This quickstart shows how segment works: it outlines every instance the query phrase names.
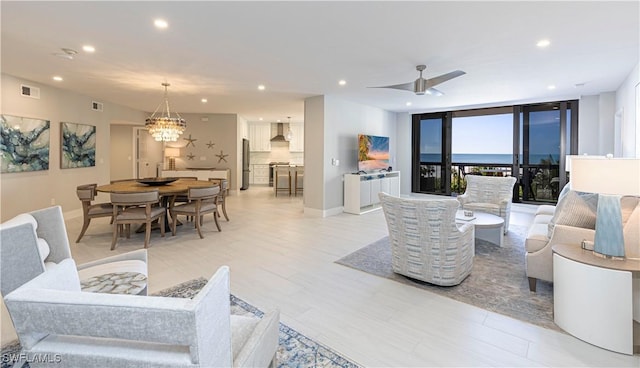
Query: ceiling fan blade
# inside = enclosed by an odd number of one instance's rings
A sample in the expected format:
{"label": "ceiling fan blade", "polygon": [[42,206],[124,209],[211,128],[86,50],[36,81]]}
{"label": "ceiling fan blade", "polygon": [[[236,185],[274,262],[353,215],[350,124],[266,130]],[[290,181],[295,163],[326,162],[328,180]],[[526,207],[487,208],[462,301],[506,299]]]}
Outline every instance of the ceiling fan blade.
{"label": "ceiling fan blade", "polygon": [[447,81],[449,80],[463,75],[466,74],[465,72],[460,70],[457,70],[432,78],[426,80],[426,88],[430,88]]}
{"label": "ceiling fan blade", "polygon": [[434,88],[429,88],[424,92],[427,94],[434,96],[440,96],[444,95],[444,93]]}
{"label": "ceiling fan blade", "polygon": [[371,88],[390,88],[394,89],[405,90],[409,91],[414,92],[414,82],[410,82],[408,83],[400,84],[387,86],[373,87],[368,87]]}

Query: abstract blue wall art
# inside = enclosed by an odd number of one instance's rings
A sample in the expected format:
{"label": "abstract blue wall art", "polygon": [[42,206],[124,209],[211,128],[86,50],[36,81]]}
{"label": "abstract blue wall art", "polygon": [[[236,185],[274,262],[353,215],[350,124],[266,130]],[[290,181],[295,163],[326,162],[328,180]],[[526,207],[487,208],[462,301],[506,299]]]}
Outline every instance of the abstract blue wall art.
{"label": "abstract blue wall art", "polygon": [[96,126],[63,122],[61,124],[61,169],[73,168],[90,167],[95,166],[96,134]]}
{"label": "abstract blue wall art", "polygon": [[50,121],[46,120],[28,118],[6,115],[0,115],[0,172],[4,173],[49,170],[50,135]]}

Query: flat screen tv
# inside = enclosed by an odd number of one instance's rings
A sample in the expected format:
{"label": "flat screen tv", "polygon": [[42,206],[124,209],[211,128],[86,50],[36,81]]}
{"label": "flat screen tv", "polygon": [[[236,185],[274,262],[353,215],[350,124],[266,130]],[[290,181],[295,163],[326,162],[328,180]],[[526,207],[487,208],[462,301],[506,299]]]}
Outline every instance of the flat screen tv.
{"label": "flat screen tv", "polygon": [[389,168],[389,137],[375,136],[371,135],[359,134],[358,137],[359,144],[358,161],[358,171],[370,172],[379,171],[383,169],[386,170]]}

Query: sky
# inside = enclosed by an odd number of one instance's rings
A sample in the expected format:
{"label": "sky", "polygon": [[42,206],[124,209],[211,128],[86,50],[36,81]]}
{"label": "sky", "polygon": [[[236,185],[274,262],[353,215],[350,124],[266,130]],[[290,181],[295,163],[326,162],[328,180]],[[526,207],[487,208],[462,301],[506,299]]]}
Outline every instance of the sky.
{"label": "sky", "polygon": [[[463,154],[513,154],[513,114],[508,114],[464,117],[453,118],[452,125],[452,153]],[[531,128],[530,133],[531,153],[540,153],[544,154],[559,152],[559,141],[557,111],[545,111],[543,112],[533,112],[531,116]],[[421,133],[421,153],[440,153],[441,135],[440,119],[428,119],[434,123],[422,126]]]}

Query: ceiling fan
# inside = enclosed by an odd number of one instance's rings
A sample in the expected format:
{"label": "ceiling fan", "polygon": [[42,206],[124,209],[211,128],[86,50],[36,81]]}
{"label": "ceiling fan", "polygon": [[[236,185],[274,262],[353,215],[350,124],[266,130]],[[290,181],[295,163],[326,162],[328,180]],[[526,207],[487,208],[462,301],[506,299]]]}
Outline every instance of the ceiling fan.
{"label": "ceiling fan", "polygon": [[429,79],[424,79],[422,76],[422,72],[426,69],[426,65],[417,65],[416,69],[420,74],[419,78],[412,82],[401,84],[377,87],[369,87],[372,88],[390,88],[411,91],[418,95],[422,95],[427,94],[437,96],[443,95],[443,93],[433,87],[449,80],[467,74],[463,71],[459,70],[454,71]]}

